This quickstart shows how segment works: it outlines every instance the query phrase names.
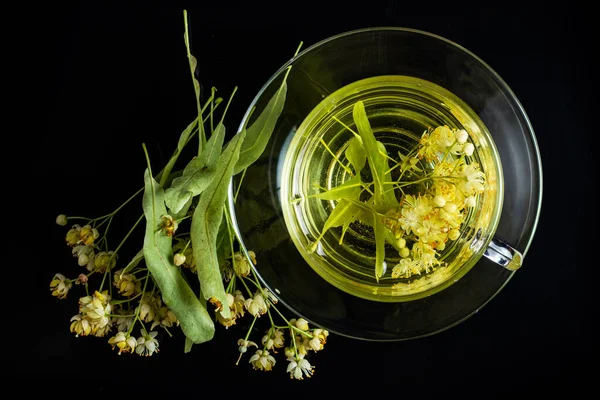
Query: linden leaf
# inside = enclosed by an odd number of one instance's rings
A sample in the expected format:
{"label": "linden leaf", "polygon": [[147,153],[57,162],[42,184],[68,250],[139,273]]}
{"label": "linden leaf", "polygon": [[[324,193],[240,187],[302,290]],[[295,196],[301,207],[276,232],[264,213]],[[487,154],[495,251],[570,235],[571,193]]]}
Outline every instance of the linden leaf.
{"label": "linden leaf", "polygon": [[287,83],[284,81],[280,87],[269,101],[252,125],[246,129],[246,138],[243,143],[240,152],[238,161],[234,169],[234,175],[242,171],[255,162],[264,151],[271,136],[275,128],[277,122],[283,110],[287,92]]}
{"label": "linden leaf", "polygon": [[363,186],[360,175],[356,175],[341,185],[332,188],[324,192],[323,192],[306,197],[310,198],[316,198],[324,200],[329,200],[352,199],[358,199],[361,192]]}
{"label": "linden leaf", "polygon": [[[243,131],[234,136],[225,148],[219,159],[216,169],[216,177],[201,195],[193,215],[191,225],[191,239],[194,258],[197,264],[197,270],[204,299],[224,305],[228,305],[220,270],[217,252],[217,236],[222,220],[224,207],[234,167],[238,161],[240,149],[245,137],[245,132]],[[220,312],[225,319],[230,317],[229,307],[224,306]]]}
{"label": "linden leaf", "polygon": [[355,174],[356,172],[357,176],[364,167],[366,163],[367,154],[363,145],[357,137],[353,137],[350,142],[345,152],[345,155],[354,168]]}
{"label": "linden leaf", "polygon": [[201,343],[211,340],[214,335],[215,328],[212,320],[205,307],[196,296],[181,274],[179,268],[173,263],[172,238],[166,235],[160,227],[161,221],[161,216],[165,215],[167,211],[164,201],[164,190],[152,177],[148,169],[144,176],[143,210],[146,220],[146,230],[144,238],[143,255],[148,269],[161,292],[161,297],[165,304],[175,314],[186,337],[193,343]]}
{"label": "linden leaf", "polygon": [[200,156],[191,160],[185,168],[181,177],[174,179],[170,188],[166,190],[165,197],[166,204],[172,214],[180,213],[183,208],[188,208],[191,203],[191,199],[204,191],[210,184],[216,176],[216,168],[223,143],[225,134],[225,126],[219,122],[213,134],[207,142]]}
{"label": "linden leaf", "polygon": [[362,101],[358,101],[354,106],[353,111],[353,117],[359,133],[363,141],[363,145],[366,151],[367,158],[373,179],[374,187],[374,204],[377,209],[384,210],[397,207],[398,203],[392,190],[385,192],[384,182],[389,182],[389,167],[385,153],[385,149],[384,145],[376,140],[366,114],[364,105]]}

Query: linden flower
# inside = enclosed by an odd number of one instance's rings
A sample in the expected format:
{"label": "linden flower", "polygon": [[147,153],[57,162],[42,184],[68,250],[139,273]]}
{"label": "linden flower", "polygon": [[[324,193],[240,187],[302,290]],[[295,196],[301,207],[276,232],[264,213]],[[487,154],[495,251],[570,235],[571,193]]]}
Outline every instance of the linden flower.
{"label": "linden flower", "polygon": [[161,221],[162,221],[160,226],[167,236],[172,237],[177,229],[178,227],[178,221],[174,220],[172,216],[168,215],[162,215],[161,217]]}
{"label": "linden flower", "polygon": [[123,351],[124,353],[133,352],[136,348],[137,344],[137,340],[133,337],[123,332],[118,332],[116,336],[111,337],[107,342],[112,345],[112,348],[118,347],[119,350],[118,353],[120,356]]}
{"label": "linden flower", "polygon": [[79,314],[77,314],[70,319],[71,323],[70,327],[70,331],[76,334],[76,337],[80,336],[86,336],[90,334],[92,330],[92,327],[89,321]]}
{"label": "linden flower", "polygon": [[327,337],[329,336],[329,332],[324,329],[318,328],[313,331],[313,337],[317,337],[321,344],[321,348],[325,345],[327,341]]}
{"label": "linden flower", "polygon": [[72,287],[72,282],[63,275],[57,272],[50,283],[50,288],[52,296],[62,299],[66,298],[68,292]]}
{"label": "linden flower", "polygon": [[79,243],[80,239],[80,236],[81,226],[76,224],[72,226],[72,227],[67,233],[65,237],[66,243],[70,246],[74,246]]}
{"label": "linden flower", "polygon": [[290,374],[290,378],[299,380],[303,380],[305,376],[309,378],[314,374],[314,368],[304,357],[304,355],[300,355],[288,358],[289,363],[286,372]]}
{"label": "linden flower", "polygon": [[162,306],[162,301],[159,296],[148,294],[144,294],[140,303],[140,311],[139,318],[144,322],[150,322],[154,321],[154,320],[159,308]]}
{"label": "linden flower", "polygon": [[421,273],[421,269],[419,267],[418,263],[409,258],[403,258],[392,270],[392,278],[396,279],[399,278],[408,278],[414,275],[418,275]]}
{"label": "linden flower", "polygon": [[116,314],[121,316],[113,317],[114,322],[117,326],[117,330],[121,332],[126,332],[130,329],[134,322],[134,318],[135,310],[117,309]]}
{"label": "linden flower", "polygon": [[154,353],[159,351],[158,346],[159,348],[159,343],[156,337],[159,332],[153,331],[148,333],[140,332],[143,335],[137,339],[137,345],[134,351],[139,355],[148,356],[152,356]]}
{"label": "linden flower", "polygon": [[99,233],[97,229],[93,228],[89,225],[86,225],[80,229],[79,232],[79,239],[78,243],[82,243],[89,246],[94,244],[95,239],[99,238]]}
{"label": "linden flower", "polygon": [[107,252],[105,251],[100,252],[88,263],[86,268],[90,271],[105,272],[108,268],[109,270],[115,267],[117,259],[117,255],[112,251]]}
{"label": "linden flower", "polygon": [[271,328],[262,338],[261,342],[266,349],[272,351],[276,354],[276,348],[280,348],[284,346],[284,333],[279,329],[275,329]]}
{"label": "linden flower", "polygon": [[84,266],[88,265],[95,255],[94,246],[88,245],[77,245],[73,247],[72,252],[73,256],[78,258],[78,266]]}
{"label": "linden flower", "polygon": [[259,317],[267,312],[267,306],[264,298],[260,292],[256,292],[253,298],[249,298],[245,300],[244,305],[246,309],[249,313],[255,317]]}
{"label": "linden flower", "polygon": [[118,289],[119,293],[126,297],[129,297],[140,292],[141,290],[141,282],[132,274],[122,274],[123,270],[121,269],[116,271],[114,275],[114,280],[113,285]]}
{"label": "linden flower", "polygon": [[480,169],[478,163],[472,163],[464,166],[461,170],[459,176],[465,179],[459,184],[459,188],[465,196],[470,196],[481,193],[485,190],[484,181],[485,183],[485,175]]}
{"label": "linden flower", "polygon": [[273,356],[270,355],[269,351],[265,350],[257,350],[255,354],[249,359],[249,363],[251,363],[254,369],[267,371],[271,371],[273,366],[275,365],[276,361]]}
{"label": "linden flower", "polygon": [[[235,274],[241,277],[245,277],[249,275],[251,270],[251,265],[249,260],[239,252],[235,252],[233,259],[233,267]],[[255,252],[249,250],[249,255],[253,263],[256,264]]]}
{"label": "linden flower", "polygon": [[92,328],[91,333],[100,337],[105,335],[110,329],[112,325],[111,317],[110,316],[112,308],[110,301],[110,297],[107,291],[101,292],[95,291],[93,295],[80,298],[80,313],[82,317],[88,320]]}
{"label": "linden flower", "polygon": [[423,217],[429,213],[433,207],[432,199],[428,196],[418,196],[406,195],[402,201],[401,216],[399,219],[400,224],[403,230],[408,234],[412,232],[417,233],[416,231],[420,227],[423,220]]}
{"label": "linden flower", "polygon": [[163,306],[158,309],[158,312],[152,324],[150,329],[153,330],[157,326],[165,328],[169,328],[175,325],[179,326],[179,322],[172,310],[167,307]]}

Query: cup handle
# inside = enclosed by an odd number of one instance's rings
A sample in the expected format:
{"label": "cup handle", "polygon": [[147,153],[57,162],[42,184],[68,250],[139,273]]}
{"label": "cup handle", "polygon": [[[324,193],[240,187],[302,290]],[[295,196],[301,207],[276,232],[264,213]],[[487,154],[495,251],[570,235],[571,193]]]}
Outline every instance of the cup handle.
{"label": "cup handle", "polygon": [[484,252],[484,256],[495,263],[511,271],[515,271],[522,266],[523,256],[520,252],[498,238],[493,238]]}

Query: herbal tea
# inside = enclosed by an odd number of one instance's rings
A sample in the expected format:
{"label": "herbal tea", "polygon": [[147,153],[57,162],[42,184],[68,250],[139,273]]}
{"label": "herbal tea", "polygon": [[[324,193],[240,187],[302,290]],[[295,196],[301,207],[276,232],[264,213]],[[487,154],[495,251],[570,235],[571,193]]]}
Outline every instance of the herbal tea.
{"label": "herbal tea", "polygon": [[497,186],[501,179],[500,164],[488,131],[476,114],[463,102],[447,90],[430,82],[408,76],[381,76],[358,81],[340,89],[323,100],[300,125],[286,152],[282,175],[281,201],[287,227],[296,246],[309,265],[326,280],[341,289],[357,296],[379,301],[405,301],[425,296],[442,289],[458,279],[474,264],[472,255],[482,250],[477,238],[486,230],[498,205]]}

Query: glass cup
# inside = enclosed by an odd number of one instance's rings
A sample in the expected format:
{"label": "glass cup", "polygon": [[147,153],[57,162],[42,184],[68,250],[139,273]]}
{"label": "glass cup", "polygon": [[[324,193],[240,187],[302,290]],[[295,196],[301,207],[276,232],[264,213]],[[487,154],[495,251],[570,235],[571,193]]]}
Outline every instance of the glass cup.
{"label": "glass cup", "polygon": [[[455,43],[425,32],[399,28],[371,28],[341,34],[318,43],[300,53],[275,73],[256,96],[240,126],[251,126],[286,80],[287,96],[271,137],[262,155],[245,173],[234,176],[230,189],[230,211],[243,251],[255,251],[258,261],[255,269],[262,282],[293,312],[318,325],[342,335],[371,340],[402,340],[434,333],[454,325],[476,312],[500,290],[520,266],[532,239],[540,212],[542,179],[540,157],[532,127],[514,94],[496,73],[480,59]],[[367,252],[347,256],[335,240],[326,240],[314,251],[314,240],[336,202],[307,198],[311,190],[306,181],[330,188],[348,178],[337,166],[352,134],[352,105],[362,99],[377,140],[384,142],[387,150],[408,150],[408,143],[416,143],[426,126],[448,125],[452,128],[467,130],[475,149],[472,158],[486,174],[487,189],[477,197],[477,206],[470,209],[460,237],[445,251],[447,266],[400,282],[389,278],[377,280],[372,272],[374,255]],[[391,265],[399,260],[391,252],[386,252],[386,262]],[[339,115],[340,124],[329,122],[328,115]],[[332,229],[330,239],[339,238],[339,229]],[[329,144],[327,152],[316,144],[323,142]]]}

